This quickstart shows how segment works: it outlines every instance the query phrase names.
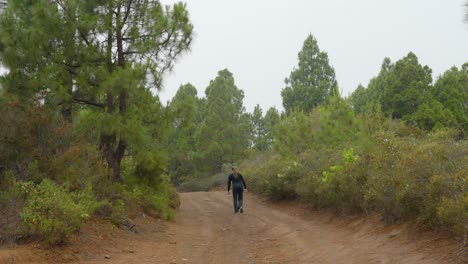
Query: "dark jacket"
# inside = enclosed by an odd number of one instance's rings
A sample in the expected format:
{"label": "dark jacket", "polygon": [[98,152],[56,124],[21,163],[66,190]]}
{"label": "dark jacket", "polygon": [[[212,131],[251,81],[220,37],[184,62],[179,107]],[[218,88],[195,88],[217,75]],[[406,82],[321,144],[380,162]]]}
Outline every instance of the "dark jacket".
{"label": "dark jacket", "polygon": [[228,178],[228,190],[229,192],[231,185],[231,181],[233,184],[233,186],[243,186],[245,190],[247,187],[243,177],[241,174],[237,173],[238,177],[236,179],[232,173],[231,173]]}

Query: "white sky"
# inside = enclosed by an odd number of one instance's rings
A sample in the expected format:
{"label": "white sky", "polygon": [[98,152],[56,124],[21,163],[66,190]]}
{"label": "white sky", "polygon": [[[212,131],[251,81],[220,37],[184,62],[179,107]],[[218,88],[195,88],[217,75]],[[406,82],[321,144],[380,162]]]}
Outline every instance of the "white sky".
{"label": "white sky", "polygon": [[[166,75],[163,89],[159,94],[164,104],[172,98],[181,84],[190,82],[197,88],[200,96],[204,96],[204,92],[210,81],[215,78],[219,70],[226,68],[233,72],[237,87],[245,91],[244,104],[249,113],[257,103],[265,110],[272,106],[283,109],[280,92],[284,86],[284,80],[298,63],[297,55],[307,35],[311,33],[317,38],[320,49],[327,52],[343,95],[347,96],[361,83],[366,86],[370,79],[378,74],[384,57],[390,57],[392,61],[396,61],[412,51],[417,55],[421,63],[432,68],[434,78],[453,66],[459,66],[468,61],[468,23],[464,23],[465,0],[290,0],[286,1],[266,0],[185,0],[194,27],[195,35],[190,52],[181,57],[171,73]],[[166,4],[177,2],[172,0],[161,0]]]}

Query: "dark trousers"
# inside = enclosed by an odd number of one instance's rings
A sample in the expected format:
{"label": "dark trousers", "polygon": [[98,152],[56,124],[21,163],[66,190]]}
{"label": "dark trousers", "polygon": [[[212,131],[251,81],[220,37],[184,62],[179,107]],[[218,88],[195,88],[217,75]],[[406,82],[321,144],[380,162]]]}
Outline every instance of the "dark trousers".
{"label": "dark trousers", "polygon": [[243,207],[243,186],[238,186],[234,185],[233,188],[232,192],[233,194],[233,198],[234,212],[238,212],[241,207]]}

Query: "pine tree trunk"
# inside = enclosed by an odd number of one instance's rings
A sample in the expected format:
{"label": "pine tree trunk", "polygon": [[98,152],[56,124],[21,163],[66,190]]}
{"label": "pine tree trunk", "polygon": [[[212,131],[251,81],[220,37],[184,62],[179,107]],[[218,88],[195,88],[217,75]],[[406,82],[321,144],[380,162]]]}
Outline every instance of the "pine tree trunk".
{"label": "pine tree trunk", "polygon": [[69,72],[65,72],[66,76],[64,82],[67,88],[67,93],[68,97],[62,102],[61,111],[62,116],[64,120],[65,121],[71,123],[72,123],[73,119],[72,114],[72,107],[73,79],[72,74]]}
{"label": "pine tree trunk", "polygon": [[[115,132],[111,135],[102,132],[101,137],[101,149],[109,167],[109,177],[114,182],[121,181],[121,162],[124,156],[127,144],[126,140],[121,134],[118,140]],[[125,60],[121,28],[117,28],[116,31],[117,57],[117,67],[125,68]],[[124,87],[120,92],[118,99],[119,115],[125,115],[127,107],[127,99],[128,95],[126,90]],[[114,103],[114,96],[108,93],[106,103],[108,114],[113,114],[116,106]],[[109,56],[108,62],[109,66],[109,72],[113,72],[113,64]],[[108,38],[108,47],[112,47],[112,34],[110,32]],[[117,24],[121,24],[119,22],[120,10],[117,11],[116,18]],[[111,50],[108,50],[108,55],[111,55]]]}

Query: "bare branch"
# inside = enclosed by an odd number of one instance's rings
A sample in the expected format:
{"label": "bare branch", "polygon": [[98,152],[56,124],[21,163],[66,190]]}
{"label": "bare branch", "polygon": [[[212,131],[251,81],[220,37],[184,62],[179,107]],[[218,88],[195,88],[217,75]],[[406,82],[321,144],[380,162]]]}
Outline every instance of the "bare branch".
{"label": "bare branch", "polygon": [[123,25],[126,24],[131,8],[131,7],[133,0],[128,0],[128,4],[127,4],[124,17],[122,23]]}
{"label": "bare branch", "polygon": [[72,98],[75,103],[82,104],[90,105],[102,108],[106,107],[104,103],[95,102],[90,100],[83,99],[73,96],[73,98]]}

